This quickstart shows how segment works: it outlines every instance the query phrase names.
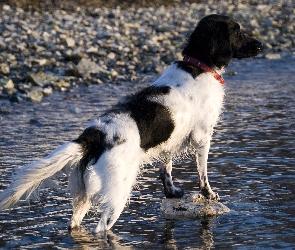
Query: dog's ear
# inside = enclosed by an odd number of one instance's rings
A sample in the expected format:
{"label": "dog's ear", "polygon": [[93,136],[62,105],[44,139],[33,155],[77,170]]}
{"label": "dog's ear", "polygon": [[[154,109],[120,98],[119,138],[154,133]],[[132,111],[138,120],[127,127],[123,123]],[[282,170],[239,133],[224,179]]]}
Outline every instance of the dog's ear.
{"label": "dog's ear", "polygon": [[[208,66],[220,68],[227,66],[228,63],[232,57],[232,51],[230,41],[229,27],[228,20],[230,18],[226,17],[213,15],[201,20],[189,38],[182,53],[183,55],[187,55],[198,59],[208,65]],[[222,19],[217,17],[223,17]]]}

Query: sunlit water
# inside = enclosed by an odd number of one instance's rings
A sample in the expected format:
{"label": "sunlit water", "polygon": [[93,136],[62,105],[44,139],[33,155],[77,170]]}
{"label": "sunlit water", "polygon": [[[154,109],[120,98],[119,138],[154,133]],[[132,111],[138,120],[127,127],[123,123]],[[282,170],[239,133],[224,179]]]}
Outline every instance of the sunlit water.
{"label": "sunlit water", "polygon": [[[22,202],[13,209],[0,212],[0,246],[4,249],[43,249],[47,248],[64,249],[80,248],[101,249],[129,248],[160,249],[207,249],[211,248],[254,249],[293,249],[295,244],[295,135],[294,126],[295,116],[295,58],[289,55],[280,60],[252,59],[233,62],[227,70],[237,72],[235,76],[226,75],[226,99],[224,113],[214,136],[209,157],[209,179],[213,188],[221,197],[221,201],[230,208],[231,212],[208,221],[192,221],[185,219],[174,221],[166,220],[159,209],[163,196],[162,187],[158,178],[158,170],[154,167],[145,168],[132,195],[130,204],[124,211],[110,232],[101,237],[93,236],[91,231],[99,217],[93,209],[85,218],[81,230],[69,234],[66,226],[71,214],[71,199],[60,191],[50,191],[43,196],[41,201],[28,203]],[[69,93],[56,93],[37,104],[26,102],[12,104],[5,100],[0,100],[0,157],[1,191],[9,184],[12,170],[48,153],[57,146],[78,136],[89,121],[100,114],[122,96],[141,88],[145,83],[134,83],[129,85],[106,85],[86,87],[80,87]],[[176,165],[173,174],[176,185],[183,188],[188,192],[197,191],[197,176],[193,162],[186,160]]]}

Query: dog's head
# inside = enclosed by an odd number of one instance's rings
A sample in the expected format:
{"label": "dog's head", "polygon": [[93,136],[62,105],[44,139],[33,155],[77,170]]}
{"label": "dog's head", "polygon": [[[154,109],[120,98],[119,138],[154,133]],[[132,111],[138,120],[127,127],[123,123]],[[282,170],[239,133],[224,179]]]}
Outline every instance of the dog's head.
{"label": "dog's head", "polygon": [[241,32],[239,24],[231,18],[227,16],[213,14],[206,17],[201,20],[189,38],[183,50],[182,54],[196,58],[208,65],[212,67],[216,66],[218,68],[226,67],[231,58],[236,58],[241,59],[255,56],[262,50],[262,43],[255,39],[249,37]]}

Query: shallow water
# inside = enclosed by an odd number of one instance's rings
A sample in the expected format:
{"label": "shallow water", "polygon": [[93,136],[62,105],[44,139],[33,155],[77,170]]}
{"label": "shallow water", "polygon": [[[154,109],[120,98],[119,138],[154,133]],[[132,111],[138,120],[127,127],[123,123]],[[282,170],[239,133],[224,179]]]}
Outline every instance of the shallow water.
{"label": "shallow water", "polygon": [[[94,210],[87,215],[83,222],[84,228],[71,234],[67,231],[66,224],[71,215],[71,199],[61,191],[49,192],[38,202],[31,202],[30,207],[25,201],[13,209],[0,212],[0,248],[35,249],[41,248],[70,249],[74,248],[115,249],[120,247],[154,249],[208,249],[212,248],[255,249],[293,249],[295,244],[295,127],[294,123],[295,111],[295,90],[294,86],[295,58],[287,54],[282,60],[250,59],[233,62],[227,70],[238,73],[232,77],[225,74],[226,82],[226,97],[224,113],[214,136],[209,157],[209,178],[212,188],[219,193],[222,202],[230,208],[231,212],[208,221],[197,221],[184,220],[173,221],[165,220],[159,209],[163,194],[156,167],[144,168],[138,182],[138,187],[133,193],[130,204],[124,211],[110,232],[100,237],[93,236],[90,231],[98,220]],[[99,115],[122,96],[142,87],[145,83],[134,83],[129,85],[79,87],[68,93],[55,93],[38,104],[26,102],[12,104],[5,100],[0,100],[0,171],[1,177],[0,190],[7,186],[13,169],[30,162],[35,158],[44,156],[57,146],[71,139],[75,139],[91,119]],[[197,177],[194,165],[189,159],[176,165],[173,172],[175,184],[188,192],[197,191]]]}

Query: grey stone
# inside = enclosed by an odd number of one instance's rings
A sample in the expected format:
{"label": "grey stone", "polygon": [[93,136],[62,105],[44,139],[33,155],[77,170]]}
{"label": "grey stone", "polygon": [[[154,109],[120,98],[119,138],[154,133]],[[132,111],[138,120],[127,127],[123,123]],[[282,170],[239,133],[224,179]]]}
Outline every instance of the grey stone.
{"label": "grey stone", "polygon": [[32,72],[28,73],[28,79],[33,85],[38,86],[42,86],[40,87],[50,84],[58,79],[59,78],[55,76],[50,74],[47,74],[42,71],[41,71],[37,73]]}
{"label": "grey stone", "polygon": [[31,102],[41,102],[43,98],[43,94],[42,90],[37,89],[33,89],[33,90],[27,93],[27,96]]}
{"label": "grey stone", "polygon": [[277,53],[269,53],[265,54],[265,57],[266,59],[275,60],[281,59],[281,55]]}
{"label": "grey stone", "polygon": [[195,193],[187,194],[183,197],[179,199],[165,199],[163,200],[160,208],[165,217],[171,219],[192,218],[196,219],[205,218],[215,217],[222,214],[229,213],[230,209],[220,202],[204,198],[204,196],[197,192]]}

